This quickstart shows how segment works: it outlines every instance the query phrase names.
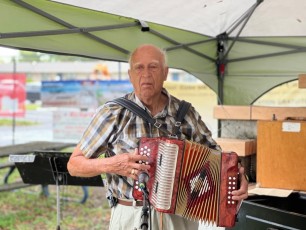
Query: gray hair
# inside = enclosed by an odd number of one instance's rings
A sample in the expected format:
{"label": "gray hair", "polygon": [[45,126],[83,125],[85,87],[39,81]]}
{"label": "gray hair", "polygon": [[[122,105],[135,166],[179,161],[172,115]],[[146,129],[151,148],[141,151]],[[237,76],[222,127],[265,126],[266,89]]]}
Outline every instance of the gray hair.
{"label": "gray hair", "polygon": [[164,62],[163,61],[163,66],[166,67],[167,65],[168,60],[166,51],[165,50],[158,47],[154,45],[150,44],[144,44],[139,46],[131,52],[129,56],[128,62],[131,68],[132,60],[132,59],[136,52],[141,48],[146,46],[150,46],[153,47],[158,50],[161,54]]}

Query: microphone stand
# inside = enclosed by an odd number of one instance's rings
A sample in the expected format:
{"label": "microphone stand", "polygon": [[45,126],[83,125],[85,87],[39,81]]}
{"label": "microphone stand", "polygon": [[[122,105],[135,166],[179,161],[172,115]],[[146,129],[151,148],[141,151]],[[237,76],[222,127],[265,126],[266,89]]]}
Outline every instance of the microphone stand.
{"label": "microphone stand", "polygon": [[140,228],[143,230],[147,230],[148,228],[148,222],[149,214],[148,216],[149,210],[148,193],[147,189],[146,188],[145,186],[143,189],[142,187],[143,197],[143,204],[141,218],[141,223]]}

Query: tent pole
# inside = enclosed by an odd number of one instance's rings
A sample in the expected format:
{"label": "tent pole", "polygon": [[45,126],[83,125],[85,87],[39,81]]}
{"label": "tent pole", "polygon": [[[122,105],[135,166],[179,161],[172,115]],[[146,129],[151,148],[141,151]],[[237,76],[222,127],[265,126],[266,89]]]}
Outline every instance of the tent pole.
{"label": "tent pole", "polygon": [[[217,63],[218,77],[218,105],[223,105],[223,91],[224,79],[224,75],[219,73],[222,65],[223,64]],[[217,123],[218,129],[217,127],[218,132],[217,133],[218,137],[221,137],[221,121],[222,120],[218,119]]]}
{"label": "tent pole", "polygon": [[[226,55],[225,57],[226,49],[227,34],[225,33],[224,33],[217,36],[217,55],[216,66],[218,81],[218,105],[223,105],[224,101],[224,82],[226,63],[226,59],[225,61]],[[218,120],[218,137],[221,137],[221,122],[222,121]]]}
{"label": "tent pole", "polygon": [[240,21],[230,30],[226,33],[231,34],[242,22],[242,24],[239,30],[238,31],[237,35],[235,36],[233,41],[228,49],[227,48],[225,55],[224,53],[224,57],[227,57],[230,51],[236,42],[242,31],[251,17],[255,10],[258,6],[259,5],[264,1],[262,0],[257,0],[256,4],[254,5],[253,6],[247,14],[243,17],[241,21]]}

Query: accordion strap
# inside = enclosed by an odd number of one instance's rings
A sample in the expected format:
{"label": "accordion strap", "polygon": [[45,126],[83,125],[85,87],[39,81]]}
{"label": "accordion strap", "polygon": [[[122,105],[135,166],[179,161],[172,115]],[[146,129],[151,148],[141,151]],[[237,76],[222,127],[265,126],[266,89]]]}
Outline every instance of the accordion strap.
{"label": "accordion strap", "polygon": [[183,100],[182,100],[179,105],[179,106],[176,116],[175,128],[174,135],[177,135],[179,133],[179,129],[181,125],[182,120],[183,122],[184,117],[188,111],[191,105],[191,103],[187,102]]}
{"label": "accordion strap", "polygon": [[175,128],[175,132],[171,133],[167,130],[161,127],[162,124],[157,121],[157,120],[153,118],[142,108],[140,106],[124,97],[120,97],[113,100],[113,102],[114,102],[124,107],[132,112],[142,118],[147,122],[153,125],[170,136],[175,136],[178,134],[181,123],[191,104],[183,100],[181,102],[178,110],[176,116]]}

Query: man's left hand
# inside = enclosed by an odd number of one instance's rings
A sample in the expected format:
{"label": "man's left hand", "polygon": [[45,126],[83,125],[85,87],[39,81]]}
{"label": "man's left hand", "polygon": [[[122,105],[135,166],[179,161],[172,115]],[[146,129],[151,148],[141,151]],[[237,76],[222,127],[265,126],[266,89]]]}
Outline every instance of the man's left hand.
{"label": "man's left hand", "polygon": [[239,189],[232,192],[233,197],[231,198],[234,200],[240,201],[246,199],[248,196],[248,182],[247,177],[246,177],[244,168],[241,166],[240,168],[239,166],[240,183],[240,187]]}

